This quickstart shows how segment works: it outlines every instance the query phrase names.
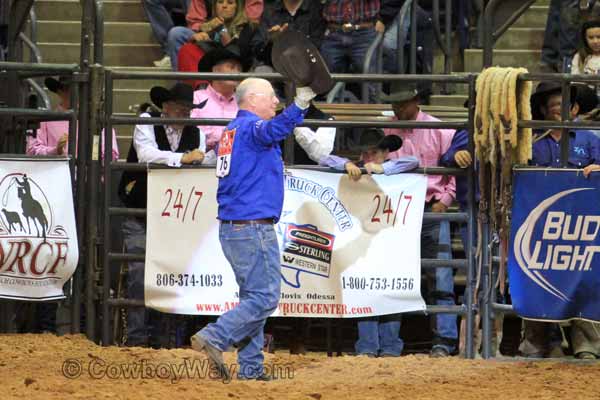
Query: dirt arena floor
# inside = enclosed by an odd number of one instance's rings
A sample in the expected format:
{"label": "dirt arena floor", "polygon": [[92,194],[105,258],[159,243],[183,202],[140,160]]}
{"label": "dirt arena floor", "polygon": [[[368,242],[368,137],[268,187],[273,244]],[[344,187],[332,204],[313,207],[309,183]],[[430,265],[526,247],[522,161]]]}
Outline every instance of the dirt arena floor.
{"label": "dirt arena floor", "polygon": [[[312,353],[304,356],[290,355],[283,351],[266,355],[266,362],[282,378],[272,382],[246,382],[234,380],[228,383],[212,380],[205,358],[190,349],[156,350],[139,348],[99,347],[81,335],[63,336],[23,334],[19,335],[0,335],[0,380],[3,384],[0,399],[185,399],[323,399],[479,399],[600,399],[600,363],[541,361],[469,361],[459,358],[431,359],[425,355],[411,355],[398,358],[328,357],[324,354]],[[234,362],[234,354],[228,353],[225,361]]]}

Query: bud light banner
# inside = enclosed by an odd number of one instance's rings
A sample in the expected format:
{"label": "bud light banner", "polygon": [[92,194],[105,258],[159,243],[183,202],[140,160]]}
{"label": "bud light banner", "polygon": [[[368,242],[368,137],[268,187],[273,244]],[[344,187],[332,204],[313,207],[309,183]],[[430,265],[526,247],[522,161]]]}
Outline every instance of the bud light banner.
{"label": "bud light banner", "polygon": [[69,164],[67,159],[0,159],[0,298],[23,300],[48,300],[64,298],[63,285],[74,273],[78,260],[78,246],[74,212]]}
{"label": "bud light banner", "polygon": [[557,321],[578,318],[600,321],[600,239],[598,235],[600,230],[600,173],[594,172],[586,180],[580,170],[558,170],[523,169],[515,171],[510,251],[508,264],[511,296],[515,310],[519,315],[526,318]]}

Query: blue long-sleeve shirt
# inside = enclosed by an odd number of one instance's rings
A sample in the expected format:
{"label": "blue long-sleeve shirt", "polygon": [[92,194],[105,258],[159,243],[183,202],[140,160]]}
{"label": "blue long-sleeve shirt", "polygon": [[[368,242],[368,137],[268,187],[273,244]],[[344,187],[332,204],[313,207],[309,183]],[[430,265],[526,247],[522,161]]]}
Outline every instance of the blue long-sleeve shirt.
{"label": "blue long-sleeve shirt", "polygon": [[[456,132],[451,142],[450,148],[447,151],[440,159],[440,165],[446,167],[459,167],[454,158],[456,153],[463,150],[467,150],[468,144],[468,130],[462,130],[457,132]],[[466,176],[456,176],[456,198],[459,203],[460,207],[463,211],[467,209],[468,179]],[[476,201],[479,201],[480,195],[478,181],[475,179]],[[475,167],[477,169],[477,163]]]}
{"label": "blue long-sleeve shirt", "polygon": [[[569,131],[569,152],[568,165],[577,168],[583,168],[591,164],[596,164],[600,163],[600,140],[593,132],[584,130]],[[561,167],[560,158],[560,141],[556,140],[549,134],[533,143],[532,152],[532,164],[535,165],[551,167]]]}
{"label": "blue long-sleeve shirt", "polygon": [[[419,161],[416,157],[410,156],[405,156],[399,158],[385,161],[382,165],[385,175],[392,175],[412,170],[418,167]],[[332,168],[339,171],[345,171],[345,164],[350,161],[349,159],[333,155],[323,157],[319,162],[320,165]]]}
{"label": "blue long-sleeve shirt", "polygon": [[233,141],[229,174],[219,179],[217,195],[218,207],[218,219],[223,220],[247,220],[267,218],[272,218],[278,222],[282,210],[284,190],[283,171],[283,164],[279,142],[292,133],[295,126],[303,121],[306,112],[293,103],[280,114],[268,121],[262,120],[255,114],[246,110],[239,110],[235,119],[228,124],[227,130],[235,130],[235,135]]}

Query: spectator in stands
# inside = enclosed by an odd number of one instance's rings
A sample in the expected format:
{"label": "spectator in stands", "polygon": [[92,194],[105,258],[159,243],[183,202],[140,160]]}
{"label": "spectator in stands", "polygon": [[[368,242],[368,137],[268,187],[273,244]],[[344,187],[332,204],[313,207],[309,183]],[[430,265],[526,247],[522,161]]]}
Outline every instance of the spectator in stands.
{"label": "spectator in stands", "polygon": [[[29,155],[63,155],[68,153],[68,143],[69,121],[46,121],[41,123],[35,137],[29,137],[27,140],[26,153]],[[56,108],[57,111],[65,111],[71,108],[70,83],[69,78],[62,76],[58,80],[51,77],[45,78],[45,84],[47,88],[58,96],[59,102]],[[119,156],[119,152],[117,143],[115,130],[113,128],[112,137],[112,159],[117,160]]]}
{"label": "spectator in stands", "polygon": [[[561,346],[562,336],[557,324],[525,320],[522,341],[519,348],[522,355],[529,357],[560,357],[564,356]],[[592,132],[584,130],[571,130],[569,134],[569,154],[568,165],[573,168],[583,168],[583,174],[587,177],[593,171],[600,170],[600,140]],[[562,103],[561,86],[559,82],[540,82],[531,98],[533,118],[551,121],[561,121],[561,107]],[[600,357],[600,324],[581,320],[573,320],[571,324],[571,336],[574,355],[579,358],[588,359],[595,359]],[[532,164],[550,167],[561,167],[560,156],[560,139],[562,135],[562,129],[549,130],[534,139]],[[571,92],[571,118],[575,118],[579,113],[588,111],[597,105],[597,97],[585,95],[583,91],[592,91],[585,85],[573,85]],[[585,103],[582,99],[596,99],[593,103]]]}
{"label": "spectator in stands", "polygon": [[[589,74],[596,75],[600,74],[600,20],[593,20],[582,24],[581,35],[582,46],[578,50],[573,59],[571,70],[571,74]],[[600,94],[600,86],[596,85],[597,95]]]}
{"label": "spectator in stands", "polygon": [[[134,130],[133,139],[127,159],[128,162],[155,163],[176,167],[186,164],[204,163],[209,164],[215,161],[214,152],[205,154],[205,137],[202,131],[193,126],[173,125],[137,125]],[[157,86],[151,89],[150,98],[157,107],[162,110],[161,114],[152,116],[166,118],[188,118],[193,108],[204,106],[204,103],[193,104],[193,89],[187,85],[178,83],[169,89]],[[139,307],[128,310],[127,325],[127,346],[145,346],[163,340],[165,332],[159,333],[158,321],[153,321],[144,308]],[[126,207],[139,208],[146,208],[147,177],[145,172],[124,172],[119,187],[119,195]],[[124,239],[127,252],[141,254],[145,253],[146,225],[145,218],[131,217],[123,222]],[[129,262],[127,289],[129,299],[144,300],[144,262]],[[149,117],[152,115],[144,112],[141,117]]]}
{"label": "spectator in stands", "polygon": [[[362,73],[366,54],[368,49],[374,41],[378,33],[384,33],[385,27],[380,15],[380,0],[328,0],[324,5],[323,14],[326,24],[326,29],[320,51],[327,64],[330,71],[334,73],[340,73],[349,72]],[[370,102],[375,100],[375,89],[373,84],[368,84]],[[375,65],[375,57],[373,57],[368,72],[372,72]]]}
{"label": "spectator in stands", "polygon": [[[440,165],[440,158],[449,149],[455,130],[443,129],[393,129],[385,129],[385,135],[399,135],[403,140],[403,147],[389,156],[393,159],[402,156],[414,156],[418,158],[420,167],[434,167]],[[421,111],[419,105],[419,94],[413,85],[408,85],[401,82],[395,82],[391,85],[390,96],[384,96],[384,100],[391,102],[396,120],[405,121],[440,121]],[[424,221],[422,227],[421,252],[422,258],[451,258],[449,222]],[[425,211],[438,213],[445,212],[455,198],[455,177],[428,175]],[[451,314],[437,314],[434,332],[434,342],[431,352],[432,357],[442,357],[447,356],[455,352],[458,338],[456,322],[456,316]],[[437,305],[455,305],[454,292],[453,271],[451,267],[435,268],[435,274],[428,274],[430,279],[434,281],[433,297]]]}
{"label": "spectator in stands", "polygon": [[[390,0],[381,3],[380,18],[386,28],[383,44],[384,58],[384,71],[391,73],[397,73],[408,72],[410,63],[410,54],[407,50],[410,45],[411,12],[409,7],[404,15],[404,19],[400,21],[400,11],[406,2],[405,0]],[[417,5],[417,50],[416,58],[417,73],[431,74],[433,65],[433,27],[430,13],[424,9],[419,5]],[[398,66],[398,29],[401,29],[401,37],[405,38],[404,61],[404,66]],[[422,97],[429,96],[431,89],[431,83],[422,82],[418,84],[418,88],[419,92]]]}
{"label": "spectator in stands", "polygon": [[580,17],[579,10],[580,0],[551,0],[549,8],[541,56],[541,68],[547,72],[562,72],[564,64],[569,62],[573,54],[579,46],[579,31]]}
{"label": "spectator in stands", "polygon": [[219,46],[226,46],[234,42],[239,42],[240,47],[246,47],[251,35],[251,28],[248,22],[256,24],[262,14],[263,6],[263,0],[246,0],[244,6],[243,0],[215,0],[212,4],[211,19],[207,20],[206,8],[203,0],[193,0],[187,15],[188,27],[176,27],[169,34],[169,52],[174,70],[186,72],[195,72],[201,56]]}
{"label": "spectator in stands", "polygon": [[164,56],[163,58],[154,62],[154,66],[165,68],[171,68],[171,60],[168,53],[167,39],[169,31],[175,26],[172,15],[172,12],[176,9],[186,12],[191,0],[143,0],[144,8],[155,37],[162,49]]}
{"label": "spectator in stands", "polygon": [[273,72],[271,60],[271,51],[273,40],[278,34],[288,29],[298,31],[306,35],[317,48],[320,48],[323,35],[325,31],[325,25],[322,16],[322,2],[319,0],[276,0],[266,5],[259,27],[251,39],[251,49],[258,62],[259,68],[256,72]]}
{"label": "spectator in stands", "polygon": [[[235,90],[239,82],[231,80],[216,80],[210,82],[206,88],[194,92],[194,102],[199,103],[206,100],[206,105],[201,109],[196,108],[192,111],[191,118],[234,118],[238,111],[238,107],[234,96]],[[198,72],[204,72],[227,73],[239,73],[248,69],[246,60],[242,60],[238,47],[234,45],[219,48],[210,52],[203,57],[198,64]],[[220,139],[224,126],[208,126],[204,125],[199,127],[206,134],[206,146],[208,150],[213,149]]]}

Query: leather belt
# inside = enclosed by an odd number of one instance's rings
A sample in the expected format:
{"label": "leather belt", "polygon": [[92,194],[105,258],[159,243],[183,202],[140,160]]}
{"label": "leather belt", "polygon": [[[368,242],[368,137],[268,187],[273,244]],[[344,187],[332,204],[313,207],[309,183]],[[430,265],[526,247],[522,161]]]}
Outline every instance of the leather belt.
{"label": "leather belt", "polygon": [[375,25],[373,22],[364,22],[356,24],[347,23],[341,24],[329,23],[327,27],[333,31],[337,31],[348,32],[371,28]]}
{"label": "leather belt", "polygon": [[221,220],[221,223],[224,224],[247,225],[256,224],[274,224],[274,219],[272,218],[262,218],[264,219],[243,220]]}

